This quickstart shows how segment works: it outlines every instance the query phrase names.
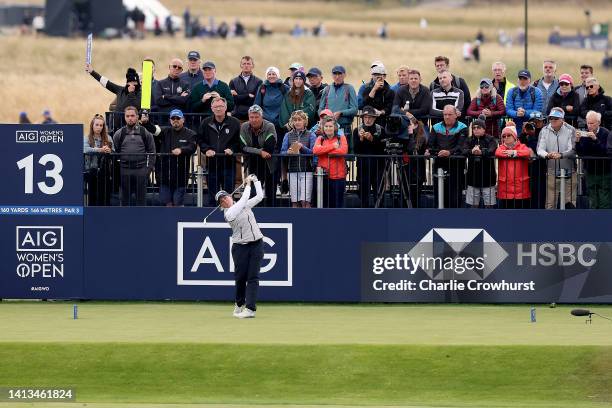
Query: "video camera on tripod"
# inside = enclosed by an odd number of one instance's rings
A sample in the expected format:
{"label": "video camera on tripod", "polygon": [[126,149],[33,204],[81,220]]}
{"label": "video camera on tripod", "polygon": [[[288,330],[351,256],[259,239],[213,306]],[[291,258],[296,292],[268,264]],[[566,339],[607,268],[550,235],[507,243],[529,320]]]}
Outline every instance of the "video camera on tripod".
{"label": "video camera on tripod", "polygon": [[400,155],[408,151],[408,142],[410,137],[409,130],[410,121],[407,115],[401,112],[391,113],[387,119],[385,129],[385,138],[381,140],[385,145],[384,150],[387,155]]}
{"label": "video camera on tripod", "polygon": [[409,196],[409,181],[407,177],[405,165],[401,156],[409,151],[410,133],[409,134],[410,119],[405,113],[401,112],[391,113],[387,119],[385,129],[385,138],[381,140],[385,145],[384,150],[385,154],[391,156],[386,158],[381,181],[377,193],[375,208],[379,208],[384,201],[385,191],[389,191],[392,200],[398,199],[403,207],[410,207]]}

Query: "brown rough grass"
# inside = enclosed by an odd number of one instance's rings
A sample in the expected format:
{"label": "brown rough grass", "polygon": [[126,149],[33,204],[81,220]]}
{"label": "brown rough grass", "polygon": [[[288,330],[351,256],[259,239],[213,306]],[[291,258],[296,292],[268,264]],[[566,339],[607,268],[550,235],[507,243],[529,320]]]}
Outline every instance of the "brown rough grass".
{"label": "brown rough grass", "polygon": [[[426,85],[433,79],[433,56],[441,54],[451,57],[451,69],[465,78],[473,90],[481,77],[490,75],[490,63],[499,59],[507,62],[509,75],[512,79],[523,64],[523,47],[503,48],[491,42],[481,46],[482,61],[479,65],[461,60],[461,44],[482,26],[494,31],[499,27],[514,27],[522,21],[522,9],[516,5],[486,6],[474,9],[444,10],[425,8],[403,8],[386,1],[379,7],[367,7],[359,2],[321,2],[219,1],[193,2],[178,0],[166,3],[179,15],[187,3],[191,3],[192,14],[215,15],[218,23],[225,17],[232,22],[236,14],[247,23],[257,24],[267,15],[266,21],[274,27],[291,27],[296,21],[309,22],[304,26],[313,26],[319,19],[325,20],[329,32],[341,33],[324,38],[292,38],[287,35],[276,35],[261,40],[253,35],[241,39],[217,40],[206,39],[186,40],[178,35],[175,39],[151,37],[143,41],[118,40],[110,41],[95,39],[93,66],[100,72],[118,83],[123,83],[127,66],[139,68],[143,57],[151,56],[157,63],[157,79],[165,78],[167,71],[167,61],[176,56],[184,58],[189,49],[199,49],[204,59],[216,61],[219,79],[227,80],[238,73],[240,56],[248,54],[255,58],[257,75],[262,76],[266,66],[277,65],[284,76],[290,62],[299,61],[308,67],[316,65],[324,71],[324,80],[332,79],[329,70],[333,65],[342,64],[348,68],[347,81],[356,86],[369,77],[369,65],[373,59],[382,59],[390,72],[388,80],[395,83],[394,68],[404,64],[421,70]],[[3,102],[0,112],[0,122],[15,122],[21,110],[27,111],[33,120],[40,121],[40,112],[47,107],[53,111],[55,118],[63,122],[88,123],[93,113],[106,111],[113,96],[84,72],[85,40],[38,37],[0,37],[0,52],[4,63],[0,65],[0,98]],[[602,53],[584,50],[569,50],[550,46],[538,41],[537,28],[532,31],[534,38],[529,50],[530,67],[535,78],[540,74],[540,62],[545,58],[553,58],[559,62],[558,74],[568,72],[578,79],[578,66],[583,63],[591,63],[604,86],[612,82],[612,73],[601,70]],[[532,6],[532,23],[546,34],[556,18],[549,5]],[[393,39],[385,41],[372,37],[350,36],[346,33],[370,32],[376,28],[383,17],[389,21]],[[584,18],[581,9],[561,1],[554,11],[565,16],[576,14],[576,19],[568,18],[566,28],[579,26]],[[595,13],[597,22],[605,17],[612,20],[612,7],[602,7]],[[430,30],[424,31],[415,27],[422,14],[430,21]],[[394,35],[397,30],[405,30],[406,34]]]}

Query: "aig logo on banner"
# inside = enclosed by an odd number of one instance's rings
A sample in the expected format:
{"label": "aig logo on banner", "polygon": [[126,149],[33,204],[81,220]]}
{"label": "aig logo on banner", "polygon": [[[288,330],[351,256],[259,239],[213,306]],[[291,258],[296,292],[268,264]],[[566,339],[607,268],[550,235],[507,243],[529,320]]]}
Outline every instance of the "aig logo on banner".
{"label": "aig logo on banner", "polygon": [[39,139],[39,136],[38,131],[30,130],[24,130],[22,131],[16,131],[16,142],[19,143],[38,143]]}
{"label": "aig logo on banner", "polygon": [[63,226],[16,226],[17,244],[16,252],[63,252]]}
{"label": "aig logo on banner", "polygon": [[[178,222],[177,227],[177,285],[224,286],[234,286],[234,266],[231,254],[231,229],[227,223]],[[264,256],[260,272],[260,286],[292,286],[292,223],[259,223],[260,228],[264,236]]]}

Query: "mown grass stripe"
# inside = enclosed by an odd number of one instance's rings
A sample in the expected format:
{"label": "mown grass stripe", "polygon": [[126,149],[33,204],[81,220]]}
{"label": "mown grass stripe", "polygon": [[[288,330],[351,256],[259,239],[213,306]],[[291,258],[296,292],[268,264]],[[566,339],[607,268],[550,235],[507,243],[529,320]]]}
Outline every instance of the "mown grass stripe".
{"label": "mown grass stripe", "polygon": [[0,349],[0,385],[30,386],[73,385],[77,390],[77,399],[81,402],[171,403],[342,404],[414,405],[441,404],[490,405],[512,403],[520,404],[558,402],[559,406],[588,406],[592,402],[612,402],[610,375],[612,364],[612,346],[467,346],[365,345],[154,344],[114,343],[83,344],[3,343]]}

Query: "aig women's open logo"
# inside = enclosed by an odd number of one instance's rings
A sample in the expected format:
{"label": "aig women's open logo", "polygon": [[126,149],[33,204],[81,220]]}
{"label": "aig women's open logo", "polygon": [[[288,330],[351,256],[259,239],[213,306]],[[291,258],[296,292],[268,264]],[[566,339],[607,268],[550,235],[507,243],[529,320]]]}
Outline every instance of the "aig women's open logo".
{"label": "aig women's open logo", "polygon": [[[233,272],[234,266],[231,256],[231,227],[226,223],[178,222],[177,227],[177,285],[224,286],[234,286]],[[259,223],[260,228],[264,236],[264,257],[260,271],[260,286],[292,286],[292,223]]]}

